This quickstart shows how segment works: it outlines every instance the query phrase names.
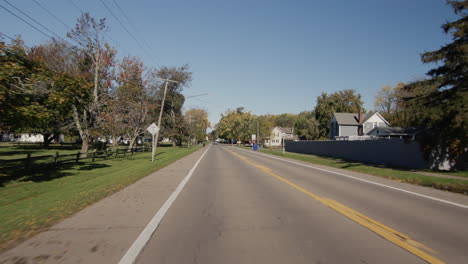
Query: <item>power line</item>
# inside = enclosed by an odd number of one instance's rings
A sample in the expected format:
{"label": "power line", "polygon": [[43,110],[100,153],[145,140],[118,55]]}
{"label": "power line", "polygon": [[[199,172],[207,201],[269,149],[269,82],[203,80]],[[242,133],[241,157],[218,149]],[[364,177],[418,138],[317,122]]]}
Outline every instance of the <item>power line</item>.
{"label": "power line", "polygon": [[138,40],[127,28],[108,6],[103,0],[99,0],[110,13],[118,22],[124,29],[129,35],[131,38],[135,40],[135,41],[139,46],[153,61],[153,62],[159,66],[161,66],[156,62],[155,62],[151,55],[148,52],[142,45]]}
{"label": "power line", "polygon": [[11,40],[11,41],[15,41],[16,39],[13,38],[1,32],[0,31],[0,35],[2,35]]}
{"label": "power line", "polygon": [[67,25],[60,19],[51,12],[41,4],[37,1],[35,0],[31,0],[34,2],[43,10],[49,14],[49,15],[53,17],[68,29],[69,29],[71,28]]}
{"label": "power line", "polygon": [[70,3],[77,9],[82,13],[84,13],[83,10],[82,10],[77,6],[73,0],[69,0]]}
{"label": "power line", "polygon": [[136,28],[130,19],[126,14],[124,11],[117,2],[116,0],[112,0],[115,6],[117,6],[117,7],[120,12],[125,18],[128,22],[130,26],[135,32],[138,35],[140,35],[140,37],[145,45],[149,50],[150,51],[154,53],[150,46],[145,39],[138,31],[137,26]]}
{"label": "power line", "polygon": [[29,18],[29,19],[33,21],[40,26],[57,37],[57,38],[61,39],[66,42],[66,40],[65,40],[54,32],[52,31],[30,16],[15,6],[8,1],[6,0],[2,0],[12,7],[22,14]]}
{"label": "power line", "polygon": [[0,7],[2,8],[16,17],[21,20],[25,23],[27,24],[41,33],[47,37],[53,40],[55,39],[53,38],[47,34],[30,23],[17,15],[2,5],[0,3]]}
{"label": "power line", "polygon": [[[104,34],[110,41],[113,44],[118,47],[122,49],[129,54],[131,54],[127,49],[123,47],[111,37],[110,36],[110,35],[105,32],[104,33]],[[69,0],[69,1],[74,7],[76,9],[82,13],[82,14],[85,13],[81,8],[79,8],[73,0]]]}

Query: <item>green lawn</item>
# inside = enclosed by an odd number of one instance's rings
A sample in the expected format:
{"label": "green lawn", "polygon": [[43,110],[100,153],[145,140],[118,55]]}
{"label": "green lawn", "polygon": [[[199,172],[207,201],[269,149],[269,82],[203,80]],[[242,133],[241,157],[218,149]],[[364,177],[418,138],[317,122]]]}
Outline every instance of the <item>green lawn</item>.
{"label": "green lawn", "polygon": [[[452,179],[422,175],[408,170],[383,167],[367,165],[362,163],[349,161],[345,160],[325,157],[320,157],[315,155],[301,154],[288,152],[282,153],[281,149],[277,149],[272,151],[267,149],[261,149],[260,152],[308,162],[310,163],[322,165],[358,172],[369,174],[395,180],[444,190],[460,193],[468,194],[468,180]],[[462,173],[458,174],[453,174],[461,177]]]}
{"label": "green lawn", "polygon": [[131,157],[76,164],[62,164],[61,167],[53,168],[37,169],[33,172],[20,171],[13,174],[0,174],[0,224],[0,248],[4,248],[12,241],[30,236],[87,206],[109,195],[167,165],[199,149],[200,147],[185,148],[173,147],[159,147],[155,163],[151,164],[151,152],[140,153]]}
{"label": "green lawn", "polygon": [[18,145],[17,143],[10,143],[0,142],[0,160],[22,159],[27,157],[27,154],[31,154],[32,157],[36,156],[51,155],[55,155],[57,151],[61,155],[69,154],[73,154],[77,153],[80,149],[74,149],[70,146],[62,147],[57,144],[51,144],[49,149],[42,149],[39,144],[22,144]]}

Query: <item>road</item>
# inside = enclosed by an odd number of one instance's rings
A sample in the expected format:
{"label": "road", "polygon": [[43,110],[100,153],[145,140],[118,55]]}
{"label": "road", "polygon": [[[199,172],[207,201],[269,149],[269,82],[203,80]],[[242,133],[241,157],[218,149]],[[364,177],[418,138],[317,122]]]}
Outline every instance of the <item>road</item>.
{"label": "road", "polygon": [[332,169],[321,170],[296,162],[287,162],[281,159],[232,147],[214,145],[210,147],[187,183],[164,216],[159,226],[136,259],[136,263],[425,263],[468,263],[468,197],[396,182],[375,177]]}

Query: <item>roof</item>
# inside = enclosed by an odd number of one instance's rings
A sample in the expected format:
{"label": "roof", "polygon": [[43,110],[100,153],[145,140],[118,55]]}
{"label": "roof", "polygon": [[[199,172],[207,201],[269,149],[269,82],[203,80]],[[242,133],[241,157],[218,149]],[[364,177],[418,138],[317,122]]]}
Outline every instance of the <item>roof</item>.
{"label": "roof", "polygon": [[293,132],[293,128],[291,127],[275,127],[277,128],[283,132],[283,133],[292,134]]}
{"label": "roof", "polygon": [[404,128],[398,127],[375,127],[375,128],[368,132],[368,135],[371,131],[376,130],[380,130],[378,131],[385,135],[406,135],[408,134]]}
{"label": "roof", "polygon": [[[336,120],[339,125],[355,125],[355,126],[359,125],[359,114],[357,113],[334,113],[335,120]],[[390,124],[377,112],[370,112],[366,114],[364,112],[363,115],[363,124],[375,114],[376,114],[388,125]]]}
{"label": "roof", "polygon": [[415,135],[426,130],[427,129],[416,128],[412,127],[408,128],[394,127],[375,127],[375,128],[368,132],[368,134],[375,130],[380,130],[378,131],[385,135]]}
{"label": "roof", "polygon": [[[358,113],[334,113],[335,120],[336,120],[339,125],[359,125]],[[366,119],[366,114],[363,114],[363,118]]]}

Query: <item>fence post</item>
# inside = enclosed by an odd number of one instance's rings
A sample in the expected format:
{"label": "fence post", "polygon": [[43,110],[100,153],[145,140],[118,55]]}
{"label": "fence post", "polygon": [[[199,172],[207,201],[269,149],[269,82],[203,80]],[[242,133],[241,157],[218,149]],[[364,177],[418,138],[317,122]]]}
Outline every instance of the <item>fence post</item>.
{"label": "fence post", "polygon": [[29,154],[28,152],[27,157],[25,163],[25,169],[28,169],[30,164],[31,156],[30,152]]}
{"label": "fence post", "polygon": [[76,163],[80,162],[79,161],[80,155],[82,153],[78,152],[76,156]]}
{"label": "fence post", "polygon": [[95,148],[92,155],[92,162],[94,162],[95,161],[96,153],[97,150]]}
{"label": "fence post", "polygon": [[59,156],[59,152],[57,151],[55,155],[54,162],[55,163],[59,162],[58,161]]}

